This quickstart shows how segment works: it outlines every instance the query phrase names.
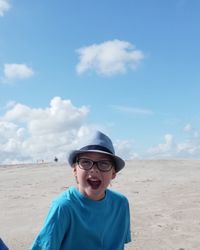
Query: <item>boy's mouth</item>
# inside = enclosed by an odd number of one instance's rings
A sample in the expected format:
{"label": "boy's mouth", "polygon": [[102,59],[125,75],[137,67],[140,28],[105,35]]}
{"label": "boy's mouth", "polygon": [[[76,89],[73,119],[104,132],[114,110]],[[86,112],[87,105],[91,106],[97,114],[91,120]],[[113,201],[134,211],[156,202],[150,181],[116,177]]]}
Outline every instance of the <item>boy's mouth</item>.
{"label": "boy's mouth", "polygon": [[97,179],[89,179],[87,180],[88,184],[93,188],[91,189],[98,189],[100,187],[101,183],[101,181]]}

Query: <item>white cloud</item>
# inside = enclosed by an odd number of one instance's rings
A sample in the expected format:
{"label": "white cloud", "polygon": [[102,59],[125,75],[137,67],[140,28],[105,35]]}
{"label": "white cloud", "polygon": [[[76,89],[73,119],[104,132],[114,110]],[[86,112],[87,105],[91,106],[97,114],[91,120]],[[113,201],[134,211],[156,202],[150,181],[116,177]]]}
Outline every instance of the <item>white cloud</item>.
{"label": "white cloud", "polygon": [[152,147],[148,149],[148,153],[154,158],[159,158],[161,157],[166,158],[170,157],[174,155],[175,148],[176,148],[174,140],[173,135],[169,134],[165,134],[167,135],[164,135],[164,143],[162,144],[157,145],[159,146]]}
{"label": "white cloud", "polygon": [[33,69],[24,64],[4,64],[4,74],[5,80],[9,80],[22,79],[30,78],[34,73]]}
{"label": "white cloud", "polygon": [[126,140],[118,140],[114,143],[115,151],[116,151],[116,155],[120,156],[124,159],[127,160],[131,160],[140,158],[138,154],[137,153],[133,151],[133,146],[131,142],[132,141]]}
{"label": "white cloud", "polygon": [[166,134],[164,137],[164,143],[150,148],[147,151],[149,155],[150,158],[193,158],[200,157],[200,132],[194,129],[193,128],[191,124],[186,124],[183,130],[185,133],[189,134],[189,138],[185,139],[185,141],[179,142],[175,142],[174,137],[174,136],[170,134]]}
{"label": "white cloud", "polygon": [[16,124],[9,122],[1,120],[0,121],[0,153],[1,151],[0,157],[0,161],[1,163],[12,162],[17,162],[20,158],[21,162],[28,158],[27,157],[25,152],[23,143],[24,135],[24,130],[23,128],[19,128]]}
{"label": "white cloud", "polygon": [[196,140],[200,139],[200,135],[199,131],[195,130],[191,124],[190,123],[188,124],[184,127],[184,132],[186,132],[192,137],[194,138],[192,139],[198,139]]}
{"label": "white cloud", "polygon": [[0,15],[1,17],[4,16],[5,12],[7,12],[11,7],[10,2],[9,4],[9,0],[0,0]]}
{"label": "white cloud", "polygon": [[5,119],[9,121],[25,122],[27,125],[30,133],[34,135],[39,135],[53,133],[58,131],[61,132],[66,130],[66,128],[70,129],[74,128],[75,129],[81,125],[84,118],[87,114],[89,110],[84,106],[78,109],[72,105],[71,100],[63,100],[59,97],[54,97],[50,103],[50,107],[43,109],[31,109],[30,107],[20,104],[15,104],[12,109],[9,110],[5,115]]}
{"label": "white cloud", "polygon": [[190,124],[186,124],[184,128],[185,133],[186,132],[189,132],[193,130],[191,129],[193,129],[191,124],[189,123]]}
{"label": "white cloud", "polygon": [[153,113],[153,111],[146,109],[132,107],[124,106],[116,105],[112,105],[111,107],[120,112],[125,113],[140,115],[152,115]]}
{"label": "white cloud", "polygon": [[78,64],[76,69],[79,74],[83,73],[89,70],[94,70],[99,74],[108,76],[118,74],[125,73],[129,67],[131,69],[136,69],[141,60],[144,58],[144,54],[141,50],[137,50],[134,45],[128,42],[124,41],[116,40],[111,41],[107,41],[101,44],[94,44],[90,46],[81,48],[77,50],[80,58],[80,62]]}

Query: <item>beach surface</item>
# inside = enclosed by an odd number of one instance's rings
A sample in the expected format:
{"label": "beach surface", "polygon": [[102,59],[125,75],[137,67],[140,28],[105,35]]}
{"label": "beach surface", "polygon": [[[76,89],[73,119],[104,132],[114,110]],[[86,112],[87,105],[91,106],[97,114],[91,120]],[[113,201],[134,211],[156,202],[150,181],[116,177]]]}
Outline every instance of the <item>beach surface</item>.
{"label": "beach surface", "polygon": [[[129,199],[131,216],[132,242],[126,246],[126,250],[200,250],[200,160],[168,160],[140,161],[136,161],[127,161],[126,166],[117,176],[109,188],[113,189],[122,193]],[[76,185],[72,173],[71,168],[64,163],[55,163],[29,164],[20,165],[0,166],[0,237],[6,244],[10,250],[27,250],[39,231],[46,215],[52,199],[72,185]]]}

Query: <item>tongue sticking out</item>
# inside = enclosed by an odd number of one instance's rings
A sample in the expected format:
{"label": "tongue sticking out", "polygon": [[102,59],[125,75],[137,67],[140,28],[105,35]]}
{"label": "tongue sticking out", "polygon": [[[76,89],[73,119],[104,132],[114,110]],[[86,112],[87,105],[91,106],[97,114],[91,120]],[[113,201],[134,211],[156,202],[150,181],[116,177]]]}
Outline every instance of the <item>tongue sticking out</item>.
{"label": "tongue sticking out", "polygon": [[88,180],[88,184],[93,188],[91,189],[98,189],[100,187],[101,183],[101,181],[99,180]]}

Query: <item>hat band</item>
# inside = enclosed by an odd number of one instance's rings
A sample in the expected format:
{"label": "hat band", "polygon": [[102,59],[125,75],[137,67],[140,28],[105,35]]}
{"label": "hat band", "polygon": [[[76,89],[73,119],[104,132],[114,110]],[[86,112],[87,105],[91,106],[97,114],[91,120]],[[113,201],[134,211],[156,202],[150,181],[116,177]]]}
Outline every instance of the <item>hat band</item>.
{"label": "hat band", "polygon": [[113,152],[112,152],[108,149],[105,147],[97,145],[90,145],[86,146],[80,149],[81,150],[98,150],[106,152],[114,155]]}

